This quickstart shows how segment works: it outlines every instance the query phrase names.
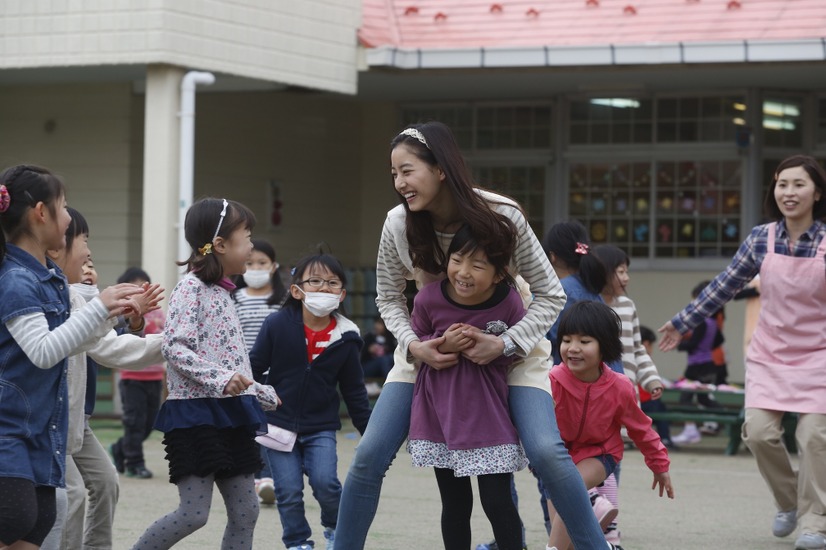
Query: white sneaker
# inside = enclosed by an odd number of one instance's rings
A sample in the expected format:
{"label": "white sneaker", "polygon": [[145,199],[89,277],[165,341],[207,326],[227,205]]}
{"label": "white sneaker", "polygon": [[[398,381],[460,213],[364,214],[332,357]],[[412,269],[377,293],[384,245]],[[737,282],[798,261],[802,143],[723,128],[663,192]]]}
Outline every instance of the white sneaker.
{"label": "white sneaker", "polygon": [[275,504],[275,498],[273,480],[270,478],[261,478],[260,480],[256,480],[255,489],[261,504],[271,505]]}
{"label": "white sneaker", "polygon": [[797,509],[785,512],[781,511],[777,512],[772,524],[772,532],[775,537],[784,537],[790,535],[797,528]]}
{"label": "white sneaker", "polygon": [[795,550],[822,550],[826,549],[826,537],[819,533],[809,533],[807,532],[800,535],[795,542]]}
{"label": "white sneaker", "polygon": [[672,442],[677,445],[694,444],[701,442],[702,437],[696,425],[690,424],[691,425],[686,425],[681,433],[672,437]]}

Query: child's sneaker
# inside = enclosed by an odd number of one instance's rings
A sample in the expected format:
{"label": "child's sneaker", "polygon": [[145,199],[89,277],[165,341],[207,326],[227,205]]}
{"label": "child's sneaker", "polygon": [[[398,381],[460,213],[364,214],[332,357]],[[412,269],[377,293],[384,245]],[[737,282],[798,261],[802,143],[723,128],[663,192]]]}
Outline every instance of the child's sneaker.
{"label": "child's sneaker", "polygon": [[621,534],[617,527],[617,522],[612,522],[608,527],[605,532],[605,537],[606,541],[615,546],[619,548],[621,536]]}
{"label": "child's sneaker", "polygon": [[255,480],[255,490],[261,504],[270,505],[275,504],[275,498],[273,480],[270,478],[263,478]]}
{"label": "child's sneaker", "polygon": [[325,528],[323,534],[324,538],[326,542],[325,550],[334,550],[335,530],[330,528]]}
{"label": "child's sneaker", "polygon": [[672,437],[672,442],[677,445],[695,444],[701,441],[702,437],[695,424],[686,424],[682,432]]}
{"label": "child's sneaker", "polygon": [[719,423],[715,422],[704,422],[699,429],[700,433],[704,435],[712,435],[710,436],[718,435],[720,431],[720,427]]}
{"label": "child's sneaker", "polygon": [[610,524],[615,520],[618,514],[618,509],[608,499],[598,494],[592,503],[593,510],[603,532],[605,533]]}

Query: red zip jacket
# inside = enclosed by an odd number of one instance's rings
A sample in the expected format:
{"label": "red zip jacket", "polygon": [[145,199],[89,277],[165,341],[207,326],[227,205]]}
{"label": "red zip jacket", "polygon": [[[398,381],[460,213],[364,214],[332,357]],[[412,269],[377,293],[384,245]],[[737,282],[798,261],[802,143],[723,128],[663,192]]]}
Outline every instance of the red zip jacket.
{"label": "red zip jacket", "polygon": [[577,463],[584,459],[609,454],[618,462],[623,458],[624,445],[620,432],[622,425],[626,426],[629,436],[643,454],[647,465],[655,473],[667,472],[670,464],[667,451],[656,431],[652,429],[652,421],[638,406],[633,385],[627,377],[613,371],[603,363],[601,376],[594,383],[586,383],[576,378],[562,362],[550,370],[550,378],[558,426],[563,440],[574,462]]}

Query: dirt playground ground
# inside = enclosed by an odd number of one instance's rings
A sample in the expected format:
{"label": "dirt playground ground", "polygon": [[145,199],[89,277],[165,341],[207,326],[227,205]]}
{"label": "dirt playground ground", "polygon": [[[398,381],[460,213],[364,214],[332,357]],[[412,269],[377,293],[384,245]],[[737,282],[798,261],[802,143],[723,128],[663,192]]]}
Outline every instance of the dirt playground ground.
{"label": "dirt playground ground", "polygon": [[[672,454],[672,476],[677,498],[672,501],[657,497],[651,489],[652,477],[637,450],[627,452],[623,462],[620,497],[620,526],[624,550],[661,550],[670,548],[684,550],[731,549],[792,550],[794,538],[776,539],[770,534],[770,524],[776,509],[749,453],[741,448],[740,454],[733,457],[724,456],[725,437],[705,437],[701,444]],[[378,513],[369,535],[366,548],[372,550],[443,549],[439,530],[440,504],[438,492],[432,470],[412,468],[408,454],[402,449],[385,480]],[[114,526],[116,550],[128,549],[155,519],[176,508],[178,492],[168,481],[160,434],[155,432],[146,444],[148,467],[156,474],[152,480],[138,480],[121,476],[121,493]],[[527,470],[516,474],[521,517],[526,526],[528,549],[544,550],[546,538],[534,480]],[[223,503],[216,489],[208,525],[175,547],[183,549],[219,549],[225,520]],[[283,549],[278,511],[272,506],[262,506],[256,529],[254,549],[266,550]],[[356,431],[346,423],[338,438],[339,461],[338,470],[343,482],[358,440]],[[491,540],[491,530],[477,498],[473,518],[474,544]],[[95,421],[96,433],[106,447],[120,434],[119,423],[111,421]],[[308,517],[316,537],[320,537],[319,509],[307,488],[305,500]]]}

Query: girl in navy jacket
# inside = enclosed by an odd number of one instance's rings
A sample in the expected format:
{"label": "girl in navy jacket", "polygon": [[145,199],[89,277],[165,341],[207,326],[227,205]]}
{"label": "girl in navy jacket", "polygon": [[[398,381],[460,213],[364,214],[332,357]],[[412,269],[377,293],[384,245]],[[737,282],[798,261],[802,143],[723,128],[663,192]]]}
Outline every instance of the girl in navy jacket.
{"label": "girl in navy jacket", "polygon": [[305,472],[321,509],[321,520],[328,549],[332,547],[337,520],[341,488],[337,473],[336,432],[340,427],[338,386],[356,430],[363,434],[370,415],[370,407],[364,384],[360,353],[363,344],[357,325],[336,311],[345,296],[346,277],[341,263],[328,253],[305,257],[296,265],[288,299],[281,310],[266,319],[250,353],[251,364],[256,378],[275,388],[283,403],[278,409],[267,413],[272,435],[282,440],[278,450],[269,447],[266,454],[272,472],[278,509],[283,529],[282,540],[288,549],[310,549],[315,544],[311,539],[311,530],[305,516],[303,500],[303,476]]}

